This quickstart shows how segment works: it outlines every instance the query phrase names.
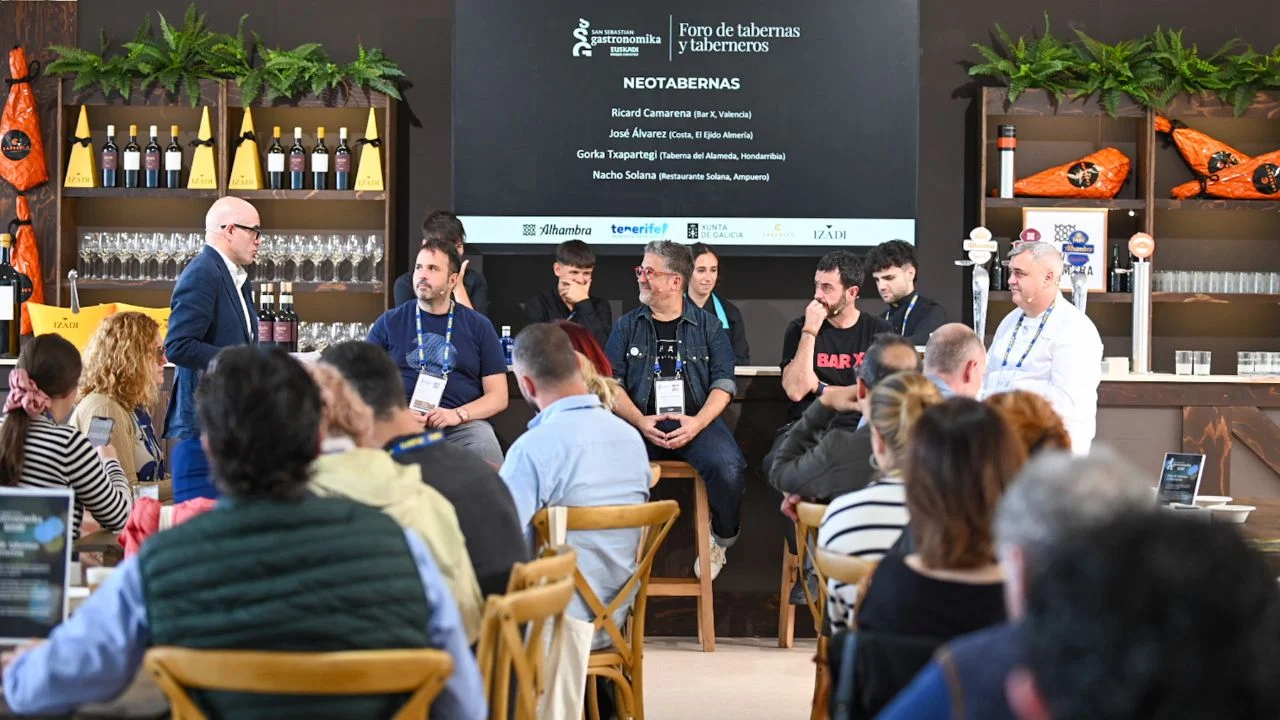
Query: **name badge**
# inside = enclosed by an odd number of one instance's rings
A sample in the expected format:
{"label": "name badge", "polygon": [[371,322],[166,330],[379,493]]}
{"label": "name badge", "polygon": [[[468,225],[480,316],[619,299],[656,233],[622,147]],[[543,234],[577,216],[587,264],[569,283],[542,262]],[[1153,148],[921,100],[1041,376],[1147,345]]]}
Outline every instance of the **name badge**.
{"label": "name badge", "polygon": [[420,373],[410,402],[410,409],[422,413],[427,413],[437,408],[440,404],[447,381],[447,379],[426,373]]}
{"label": "name badge", "polygon": [[677,379],[655,380],[655,405],[657,414],[662,415],[666,414],[685,415],[683,380]]}

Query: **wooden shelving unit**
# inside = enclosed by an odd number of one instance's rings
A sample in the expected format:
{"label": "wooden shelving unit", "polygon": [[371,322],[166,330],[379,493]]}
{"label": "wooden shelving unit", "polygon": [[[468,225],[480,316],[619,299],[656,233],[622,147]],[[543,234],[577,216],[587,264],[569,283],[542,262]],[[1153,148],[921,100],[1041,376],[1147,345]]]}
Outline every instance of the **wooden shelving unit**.
{"label": "wooden shelving unit", "polygon": [[[1161,304],[1211,304],[1220,305],[1235,304],[1280,305],[1280,294],[1251,294],[1191,293],[1153,292],[1151,302]],[[1120,304],[1131,304],[1134,296],[1130,293],[1093,292],[1089,295],[1088,306],[1097,303]],[[991,302],[1012,303],[1010,291],[993,291],[988,295]]]}

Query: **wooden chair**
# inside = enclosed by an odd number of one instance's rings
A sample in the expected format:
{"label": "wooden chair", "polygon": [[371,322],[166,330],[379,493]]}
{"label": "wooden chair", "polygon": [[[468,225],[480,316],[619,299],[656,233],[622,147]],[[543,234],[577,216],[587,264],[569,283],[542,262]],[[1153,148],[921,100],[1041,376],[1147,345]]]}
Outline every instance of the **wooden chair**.
{"label": "wooden chair", "polygon": [[[599,701],[593,677],[605,677],[613,683],[620,703],[619,714],[622,719],[644,720],[643,691],[643,654],[647,601],[649,594],[651,569],[658,550],[681,511],[674,500],[665,500],[635,505],[569,508],[567,526],[570,531],[591,531],[642,528],[641,544],[635,571],[607,606],[601,601],[579,569],[574,572],[576,591],[595,615],[593,625],[597,631],[603,629],[611,640],[612,647],[591,652],[588,665],[588,716],[593,720],[600,720]],[[626,635],[613,619],[614,613],[630,600],[633,604]],[[533,526],[544,543],[549,533],[548,514],[544,509],[533,518]]]}
{"label": "wooden chair", "polygon": [[[487,597],[476,655],[483,679],[485,696],[489,705],[491,718],[508,720],[513,672],[516,680],[515,720],[536,720],[539,701],[547,686],[546,657],[557,657],[563,642],[563,615],[573,595],[576,553],[568,547],[547,548],[542,558],[528,563],[518,563],[513,567],[506,595]],[[551,633],[550,649],[543,639],[549,622]]]}
{"label": "wooden chair", "polygon": [[[851,585],[862,585],[873,572],[878,563],[832,552],[818,547],[813,553],[813,562],[818,573],[822,577]],[[828,709],[827,699],[830,691],[831,678],[823,676],[828,675],[830,666],[828,659],[829,643],[826,638],[821,638],[819,644],[819,655],[815,658],[817,665],[813,703],[811,717],[816,718],[826,718]],[[862,600],[863,593],[859,592],[858,603]]]}
{"label": "wooden chair", "polygon": [[410,697],[395,716],[396,720],[425,717],[453,670],[453,660],[447,652],[429,649],[382,650],[309,653],[214,650],[200,650],[162,646],[149,649],[144,658],[144,665],[168,699],[174,720],[204,720],[205,716],[190,697],[186,689],[225,691],[279,695],[393,695],[411,693]]}
{"label": "wooden chair", "polygon": [[809,610],[820,639],[822,621],[826,600],[826,583],[820,570],[816,570],[819,582],[818,592],[815,597],[804,577],[805,559],[810,557],[817,548],[817,536],[819,527],[827,508],[825,504],[802,502],[795,507],[799,519],[796,525],[796,553],[792,554],[784,541],[783,548],[783,563],[779,601],[778,644],[779,648],[792,648],[794,643],[795,606],[790,603],[790,595],[795,582],[801,582]]}
{"label": "wooden chair", "polygon": [[695,547],[700,577],[653,577],[650,582],[649,595],[655,597],[673,596],[680,597],[695,597],[697,601],[698,635],[699,642],[705,652],[715,652],[715,628],[711,570],[709,557],[711,540],[709,507],[705,482],[695,469],[687,463],[679,461],[658,461],[661,481],[688,480],[693,482]]}

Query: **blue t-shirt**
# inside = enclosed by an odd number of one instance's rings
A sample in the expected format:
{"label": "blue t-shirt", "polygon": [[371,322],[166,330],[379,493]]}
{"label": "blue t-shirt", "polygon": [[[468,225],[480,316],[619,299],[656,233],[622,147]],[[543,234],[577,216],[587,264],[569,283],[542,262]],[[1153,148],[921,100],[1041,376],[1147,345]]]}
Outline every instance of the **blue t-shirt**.
{"label": "blue t-shirt", "polygon": [[368,341],[385,349],[400,369],[407,399],[411,399],[424,357],[427,372],[442,377],[447,369],[448,377],[441,403],[442,408],[455,408],[474,401],[483,395],[482,377],[506,373],[505,358],[493,326],[484,316],[460,304],[455,304],[453,329],[450,344],[453,350],[447,353],[445,339],[448,314],[436,315],[421,311],[422,329],[425,340],[421,354],[417,338],[416,316],[419,308],[418,302],[409,302],[387,311],[375,322],[369,333]]}

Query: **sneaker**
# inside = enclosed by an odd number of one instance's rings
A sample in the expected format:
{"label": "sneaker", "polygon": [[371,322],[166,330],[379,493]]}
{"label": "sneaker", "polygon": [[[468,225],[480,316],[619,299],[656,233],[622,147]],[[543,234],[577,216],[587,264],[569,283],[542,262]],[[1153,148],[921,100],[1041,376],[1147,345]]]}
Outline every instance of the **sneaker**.
{"label": "sneaker", "polygon": [[804,589],[805,584],[808,585],[810,593],[814,598],[818,597],[818,579],[815,572],[811,570],[804,573],[804,584],[798,581],[794,583],[789,598],[790,604],[798,606],[805,606],[808,602]]}
{"label": "sneaker", "polygon": [[[723,568],[727,563],[726,548],[716,543],[713,539],[710,545],[710,563],[713,581],[717,578]],[[695,558],[694,569],[694,573],[696,578],[700,579],[700,563]]]}

